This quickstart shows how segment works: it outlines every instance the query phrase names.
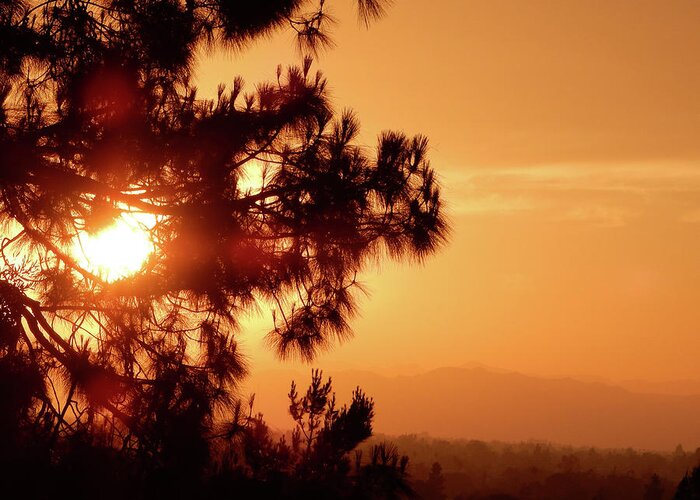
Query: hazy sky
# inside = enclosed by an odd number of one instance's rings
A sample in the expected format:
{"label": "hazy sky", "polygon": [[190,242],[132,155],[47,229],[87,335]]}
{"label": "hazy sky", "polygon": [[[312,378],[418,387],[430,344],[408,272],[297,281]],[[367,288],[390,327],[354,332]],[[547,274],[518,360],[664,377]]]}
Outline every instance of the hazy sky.
{"label": "hazy sky", "polygon": [[[395,371],[477,362],[538,374],[586,374],[618,379],[700,378],[700,16],[698,0],[477,0],[397,0],[385,18],[367,30],[357,24],[349,0],[334,0],[336,48],[321,55],[315,66],[326,74],[337,108],[352,107],[363,121],[362,143],[374,147],[376,134],[386,128],[430,136],[433,164],[440,174],[453,226],[452,243],[423,266],[387,264],[363,277],[372,294],[361,302],[361,316],[353,322],[356,338],[320,358],[314,365]],[[240,55],[217,53],[202,58],[199,68],[202,93],[212,93],[217,82],[229,82],[239,73],[251,84],[274,78],[276,65],[299,62],[290,33],[284,33]],[[268,322],[254,321],[244,344],[258,367],[277,363],[260,341]]]}

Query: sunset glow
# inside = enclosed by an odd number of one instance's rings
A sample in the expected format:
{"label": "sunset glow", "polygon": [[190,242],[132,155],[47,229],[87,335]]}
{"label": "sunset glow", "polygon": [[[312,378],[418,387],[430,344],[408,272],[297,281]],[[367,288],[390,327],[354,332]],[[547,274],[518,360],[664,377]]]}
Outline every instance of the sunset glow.
{"label": "sunset glow", "polygon": [[[431,164],[437,167],[453,225],[451,244],[422,269],[385,263],[379,272],[362,276],[371,296],[360,300],[361,314],[352,321],[357,335],[348,343],[323,355],[318,365],[402,375],[472,361],[525,373],[551,376],[581,374],[617,381],[632,379],[664,381],[698,378],[700,311],[696,304],[700,291],[700,168],[700,101],[698,97],[700,34],[696,24],[700,11],[698,2],[604,2],[593,8],[589,2],[531,2],[447,1],[438,9],[425,9],[416,1],[395,2],[386,18],[368,31],[355,26],[351,2],[338,2],[334,15],[341,20],[334,34],[337,46],[316,61],[333,88],[333,98],[362,117],[361,143],[370,149],[383,129],[394,129],[429,136]],[[274,80],[277,63],[299,59],[286,33],[255,46],[242,57],[233,58],[224,49],[199,59],[198,85],[200,93],[215,99],[217,85],[233,74],[245,74],[247,82]],[[256,362],[275,368],[278,362],[261,342],[254,353]],[[263,333],[271,320],[262,319],[253,326]],[[421,68],[396,84],[407,68]],[[417,304],[407,315],[406,304]]]}
{"label": "sunset glow", "polygon": [[74,0],[66,1],[0,0],[0,490],[45,499],[67,490],[86,498],[273,498],[475,500],[700,500],[700,16],[700,0],[645,1],[451,0],[428,4],[417,0],[149,1]]}
{"label": "sunset glow", "polygon": [[116,222],[93,235],[82,233],[76,240],[73,251],[78,261],[90,271],[97,274],[107,281],[114,281],[132,275],[140,270],[153,250],[153,244],[150,239],[147,228],[133,216],[122,216]]}

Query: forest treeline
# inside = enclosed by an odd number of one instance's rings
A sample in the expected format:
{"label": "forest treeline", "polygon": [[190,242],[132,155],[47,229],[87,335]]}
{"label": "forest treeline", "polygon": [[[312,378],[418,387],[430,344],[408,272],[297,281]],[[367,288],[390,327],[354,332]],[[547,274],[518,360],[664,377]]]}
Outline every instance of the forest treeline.
{"label": "forest treeline", "polygon": [[407,435],[391,438],[379,435],[369,440],[363,446],[371,446],[377,442],[389,440],[410,458],[408,470],[416,496],[427,499],[491,500],[522,499],[569,499],[573,500],[634,499],[655,500],[675,498],[696,498],[691,491],[687,497],[677,490],[684,476],[700,464],[700,448],[688,452],[679,445],[673,452],[646,451],[631,449],[582,448],[539,442],[508,443],[471,440],[450,440],[436,439],[423,435]]}

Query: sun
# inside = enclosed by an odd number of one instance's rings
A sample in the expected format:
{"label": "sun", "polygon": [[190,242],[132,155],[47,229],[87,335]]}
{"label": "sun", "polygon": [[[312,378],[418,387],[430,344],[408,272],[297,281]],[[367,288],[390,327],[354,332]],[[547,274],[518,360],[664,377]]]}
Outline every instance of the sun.
{"label": "sun", "polygon": [[142,218],[133,214],[120,216],[114,223],[93,235],[82,231],[76,239],[73,250],[74,256],[83,267],[107,281],[112,282],[133,275],[142,269],[147,259],[154,249],[148,230],[150,224]]}

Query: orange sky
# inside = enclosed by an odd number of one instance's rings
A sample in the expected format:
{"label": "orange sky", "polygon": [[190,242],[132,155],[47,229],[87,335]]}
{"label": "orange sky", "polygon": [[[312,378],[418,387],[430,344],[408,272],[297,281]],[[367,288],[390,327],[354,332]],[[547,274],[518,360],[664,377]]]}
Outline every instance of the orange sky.
{"label": "orange sky", "polygon": [[[363,142],[372,147],[380,129],[394,128],[431,137],[433,163],[441,174],[453,225],[452,244],[421,267],[385,263],[379,273],[364,274],[372,296],[361,301],[361,316],[354,321],[355,339],[321,357],[315,365],[401,372],[476,361],[535,374],[595,375],[615,379],[700,378],[700,199],[700,3],[695,0],[563,0],[559,1],[481,0],[397,0],[386,17],[366,31],[356,23],[347,0],[335,0],[337,48],[322,55],[315,65],[326,74],[338,107],[352,107],[363,121]],[[277,64],[299,61],[288,32],[237,56],[218,52],[202,58],[199,68],[202,93],[213,93],[216,84],[242,74],[249,84],[274,77]],[[257,368],[278,364],[260,341],[270,320],[252,320],[245,344]]]}

